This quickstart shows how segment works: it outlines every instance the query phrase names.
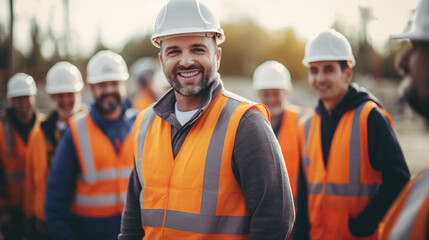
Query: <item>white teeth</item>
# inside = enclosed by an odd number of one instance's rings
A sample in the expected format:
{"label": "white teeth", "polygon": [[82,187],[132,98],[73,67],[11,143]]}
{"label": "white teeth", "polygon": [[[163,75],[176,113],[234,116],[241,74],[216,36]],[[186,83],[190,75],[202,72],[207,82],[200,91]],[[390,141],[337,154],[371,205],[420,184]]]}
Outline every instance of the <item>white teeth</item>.
{"label": "white teeth", "polygon": [[181,76],[187,78],[193,77],[194,76],[198,74],[198,72],[193,72],[189,73],[180,73]]}

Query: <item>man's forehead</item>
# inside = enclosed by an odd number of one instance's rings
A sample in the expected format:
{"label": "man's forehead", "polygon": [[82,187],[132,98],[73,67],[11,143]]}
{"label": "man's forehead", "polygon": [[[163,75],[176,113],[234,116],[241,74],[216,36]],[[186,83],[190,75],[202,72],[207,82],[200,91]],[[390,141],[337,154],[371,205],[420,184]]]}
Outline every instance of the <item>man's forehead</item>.
{"label": "man's forehead", "polygon": [[339,65],[338,61],[319,61],[317,62],[310,62],[309,64],[310,68],[313,67],[326,67],[333,66],[331,67],[339,66]]}
{"label": "man's forehead", "polygon": [[171,47],[189,47],[195,45],[201,45],[208,46],[210,43],[210,38],[203,36],[180,36],[176,37],[173,37],[166,39],[162,41],[162,45],[164,48]]}

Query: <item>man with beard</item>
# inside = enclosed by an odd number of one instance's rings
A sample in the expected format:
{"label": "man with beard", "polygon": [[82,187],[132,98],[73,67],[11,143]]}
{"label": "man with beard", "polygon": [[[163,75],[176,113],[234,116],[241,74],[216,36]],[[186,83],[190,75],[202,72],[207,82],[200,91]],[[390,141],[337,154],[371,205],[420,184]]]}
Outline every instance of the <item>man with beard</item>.
{"label": "man with beard", "polygon": [[274,61],[267,61],[260,65],[256,68],[253,77],[253,89],[257,91],[257,98],[268,108],[270,115],[270,121],[274,132],[280,144],[288,173],[294,199],[296,198],[296,191],[299,161],[298,130],[298,121],[303,112],[299,107],[294,105],[289,102],[289,99],[292,93],[292,88],[291,77],[287,68],[278,62]]}
{"label": "man with beard", "polygon": [[48,235],[46,227],[44,208],[46,189],[46,185],[48,174],[58,142],[68,126],[69,118],[76,113],[82,111],[81,91],[84,86],[81,74],[77,67],[68,62],[59,62],[48,71],[46,79],[46,91],[50,96],[55,105],[54,111],[41,124],[34,127],[30,134],[26,159],[26,168],[25,191],[24,205],[27,219],[28,239],[48,239]]}
{"label": "man with beard", "polygon": [[48,178],[45,207],[46,220],[49,234],[52,239],[117,239],[119,232],[122,211],[124,204],[129,174],[132,168],[132,137],[130,133],[135,120],[135,110],[130,107],[130,103],[126,98],[126,91],[125,82],[129,77],[127,67],[122,57],[114,52],[105,50],[99,52],[90,59],[87,68],[87,81],[95,101],[92,105],[89,113],[76,114],[69,122],[70,126],[66,131],[60,142],[54,158]]}
{"label": "man with beard", "polygon": [[28,139],[32,128],[40,122],[40,116],[37,114],[35,104],[35,97],[37,90],[33,77],[23,73],[18,73],[9,80],[7,87],[7,96],[10,105],[6,109],[4,116],[1,117],[0,128],[0,164],[2,168],[0,174],[5,179],[1,179],[0,188],[3,193],[0,199],[0,222],[1,230],[5,240],[12,239],[23,239],[25,226],[24,205],[24,184],[26,175],[25,170],[25,153],[28,147]]}
{"label": "man with beard", "polygon": [[[398,197],[387,214],[384,220],[384,227],[379,239],[390,239],[394,240],[409,239],[425,239],[429,239],[429,170],[426,169],[411,180]],[[411,48],[401,56],[399,63],[399,68],[402,69],[404,75],[411,78],[410,85],[405,93],[405,97],[412,108],[424,118],[429,120],[429,69],[427,65],[429,61],[429,22],[427,21],[429,17],[429,0],[422,0],[417,9],[415,24],[413,31],[393,36],[393,38],[400,39],[410,39],[412,44]]]}
{"label": "man with beard", "polygon": [[316,38],[307,43],[303,63],[308,69],[308,77],[310,85],[319,99],[315,112],[299,124],[299,134],[301,150],[301,158],[298,182],[297,217],[294,234],[296,239],[376,239],[379,224],[396,197],[409,180],[409,171],[393,128],[393,121],[376,98],[356,84],[351,83],[355,61],[350,44],[344,36],[334,30],[321,32]]}
{"label": "man with beard", "polygon": [[135,144],[134,149],[135,167],[131,174],[119,239],[257,239],[285,239],[292,229],[294,218],[294,207],[288,178],[280,147],[269,123],[267,109],[262,105],[253,103],[224,89],[218,71],[221,58],[221,49],[216,45],[223,42],[225,37],[219,23],[209,8],[196,0],[170,0],[159,12],[151,42],[160,49],[159,58],[166,77],[173,89],[168,92],[154,105],[139,114],[134,129]]}

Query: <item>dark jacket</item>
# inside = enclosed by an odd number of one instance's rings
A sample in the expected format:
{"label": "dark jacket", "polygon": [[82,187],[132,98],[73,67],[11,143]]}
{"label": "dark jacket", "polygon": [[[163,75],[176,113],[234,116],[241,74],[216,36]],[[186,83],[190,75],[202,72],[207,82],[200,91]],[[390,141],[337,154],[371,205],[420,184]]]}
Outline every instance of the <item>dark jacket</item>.
{"label": "dark jacket", "polygon": [[[294,209],[290,186],[284,162],[279,145],[268,120],[259,111],[251,109],[244,114],[238,126],[233,152],[232,167],[235,178],[241,186],[249,213],[251,217],[250,224],[250,239],[260,239],[271,240],[284,239],[291,230],[294,222]],[[140,205],[139,200],[142,189],[135,168],[130,177],[126,203],[122,219],[120,240],[142,239],[144,234],[140,217]],[[178,153],[186,137],[193,125],[188,123],[182,127],[175,117],[174,112],[176,99],[172,89],[153,107],[156,114],[171,124],[173,153],[174,157]],[[213,99],[221,93],[223,86],[220,79],[216,79],[206,90],[202,103],[197,114],[193,118],[200,116],[198,112],[204,111]]]}
{"label": "dark jacket", "polygon": [[[368,117],[368,153],[371,166],[377,171],[381,171],[382,183],[376,194],[362,212],[354,219],[349,219],[349,229],[352,234],[358,237],[370,236],[374,233],[389,208],[399,193],[411,177],[400,146],[397,140],[395,132],[387,118],[379,109],[375,108],[370,113]],[[357,86],[356,84],[352,84],[344,97],[332,111],[328,112],[320,100],[315,110],[321,117],[321,136],[324,164],[327,165],[331,142],[337,126],[341,118],[345,112],[355,108],[367,101],[373,101],[381,106],[381,103],[371,94],[366,90]],[[298,178],[297,216],[294,237],[296,239],[309,239],[309,234],[310,228],[307,209],[307,191],[306,182],[301,163]]]}

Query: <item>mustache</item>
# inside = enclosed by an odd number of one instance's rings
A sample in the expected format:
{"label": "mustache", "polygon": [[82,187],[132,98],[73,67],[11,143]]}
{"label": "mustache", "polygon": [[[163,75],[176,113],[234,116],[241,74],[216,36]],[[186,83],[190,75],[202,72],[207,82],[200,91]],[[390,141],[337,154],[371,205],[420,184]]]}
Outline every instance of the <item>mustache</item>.
{"label": "mustache", "polygon": [[101,102],[105,100],[107,98],[111,96],[115,98],[116,100],[120,101],[120,96],[117,94],[103,94],[98,100]]}
{"label": "mustache", "polygon": [[185,67],[181,65],[174,68],[173,71],[174,75],[176,75],[178,71],[182,71],[195,70],[200,70],[202,73],[203,71],[204,70],[202,66],[195,64],[193,64],[188,67]]}

